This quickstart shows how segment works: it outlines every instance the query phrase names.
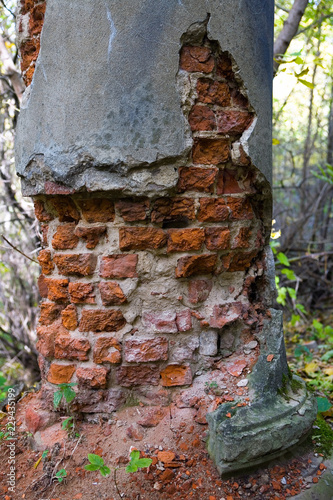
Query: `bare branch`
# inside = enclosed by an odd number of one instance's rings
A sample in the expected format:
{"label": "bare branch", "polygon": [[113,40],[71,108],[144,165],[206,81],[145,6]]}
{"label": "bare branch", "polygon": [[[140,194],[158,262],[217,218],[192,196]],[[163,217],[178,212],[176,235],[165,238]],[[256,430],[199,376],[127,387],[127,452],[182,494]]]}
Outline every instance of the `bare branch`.
{"label": "bare branch", "polygon": [[20,72],[17,70],[10,54],[6,47],[3,37],[0,34],[0,58],[3,65],[4,72],[5,76],[8,76],[19,101],[21,103],[23,93],[25,88]]}
{"label": "bare branch", "polygon": [[21,251],[10,242],[8,240],[4,235],[1,235],[1,236],[6,243],[10,245],[10,247],[11,247],[16,251],[31,261],[37,264],[39,263],[35,260],[31,258]]}
{"label": "bare branch", "polygon": [[311,24],[306,27],[302,29],[298,30],[296,36],[303,33],[312,28],[320,25],[325,19],[329,18],[333,18],[333,12],[329,12],[331,13],[322,16],[317,20],[313,21]]}

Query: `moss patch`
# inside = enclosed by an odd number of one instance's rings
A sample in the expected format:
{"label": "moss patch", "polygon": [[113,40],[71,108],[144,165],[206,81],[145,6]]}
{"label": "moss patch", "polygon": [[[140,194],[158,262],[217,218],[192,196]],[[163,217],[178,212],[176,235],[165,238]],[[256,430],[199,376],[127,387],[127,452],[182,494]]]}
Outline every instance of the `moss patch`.
{"label": "moss patch", "polygon": [[315,446],[315,451],[322,454],[326,457],[329,455],[333,447],[333,431],[330,425],[326,422],[324,418],[319,415],[314,423],[312,432],[311,437],[313,442]]}

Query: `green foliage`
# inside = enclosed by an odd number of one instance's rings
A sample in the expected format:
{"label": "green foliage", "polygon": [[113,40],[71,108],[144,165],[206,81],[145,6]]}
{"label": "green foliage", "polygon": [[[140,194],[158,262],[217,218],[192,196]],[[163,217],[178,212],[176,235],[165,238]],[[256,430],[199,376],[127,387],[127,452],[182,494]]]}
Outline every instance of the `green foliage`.
{"label": "green foliage", "polygon": [[324,181],[331,185],[333,185],[333,166],[328,164],[327,163],[325,169],[322,167],[318,165],[319,173],[315,171],[311,171],[312,174],[319,179]]}
{"label": "green foliage", "polygon": [[104,477],[108,476],[111,472],[109,467],[105,466],[104,459],[98,455],[94,454],[88,454],[88,459],[90,463],[91,464],[85,465],[85,469],[89,471],[95,471],[99,470],[101,475]]}
{"label": "green foliage", "polygon": [[76,385],[78,384],[76,383],[65,383],[63,384],[59,384],[58,389],[54,394],[53,405],[54,403],[54,409],[57,409],[63,397],[68,405],[72,402],[76,395],[75,391],[71,388]]}
{"label": "green foliage", "polygon": [[329,456],[333,446],[333,431],[329,424],[327,423],[321,415],[319,415],[316,420],[313,426],[312,439],[315,444],[315,448],[318,453],[322,453],[325,457]]}
{"label": "green foliage", "polygon": [[140,458],[140,451],[136,450],[132,450],[130,454],[130,461],[125,470],[127,473],[131,473],[135,472],[140,468],[145,468],[150,466],[152,462],[152,459],[146,458]]}
{"label": "green foliage", "polygon": [[67,471],[64,469],[60,469],[55,475],[55,477],[58,481],[59,483],[63,481],[66,476],[67,478]]}
{"label": "green foliage", "polygon": [[331,403],[329,401],[326,397],[317,397],[316,399],[317,401],[318,413],[322,413],[327,411],[331,409],[332,407]]}

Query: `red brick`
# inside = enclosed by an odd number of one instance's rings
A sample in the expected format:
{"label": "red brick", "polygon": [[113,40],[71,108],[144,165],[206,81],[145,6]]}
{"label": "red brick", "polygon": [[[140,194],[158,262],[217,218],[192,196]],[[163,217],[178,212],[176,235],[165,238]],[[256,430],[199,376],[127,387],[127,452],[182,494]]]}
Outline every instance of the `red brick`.
{"label": "red brick", "polygon": [[229,374],[236,377],[240,376],[247,365],[247,363],[245,360],[239,359],[238,359],[227,365],[227,370]]}
{"label": "red brick", "polygon": [[237,88],[233,88],[231,92],[232,104],[232,105],[237,107],[240,108],[248,110],[249,108],[249,102],[246,96],[241,93]]}
{"label": "red brick", "polygon": [[228,53],[227,52],[223,52],[219,58],[218,57],[217,62],[216,71],[217,75],[227,79],[232,79],[234,78],[234,74],[232,68],[232,62],[230,57]]}
{"label": "red brick", "polygon": [[45,282],[48,289],[48,294],[47,296],[49,300],[57,302],[67,302],[68,300],[68,279],[45,279]]}
{"label": "red brick", "polygon": [[85,240],[87,249],[94,249],[97,245],[102,237],[106,235],[107,230],[106,226],[102,226],[88,227],[78,226],[75,231],[76,236]]}
{"label": "red brick", "polygon": [[185,46],[181,48],[180,59],[180,69],[190,72],[195,72],[210,73],[214,69],[215,63],[214,59],[209,48],[205,47],[191,46]]}
{"label": "red brick", "polygon": [[238,183],[236,179],[236,173],[228,170],[221,170],[218,175],[217,190],[217,194],[221,195],[228,194],[236,194],[241,193],[245,191]]}
{"label": "red brick", "polygon": [[42,240],[42,245],[43,247],[47,247],[48,245],[48,237],[49,225],[42,224],[40,230],[41,228]]}
{"label": "red brick", "polygon": [[218,169],[216,168],[185,167],[181,167],[179,170],[179,178],[177,188],[178,192],[190,191],[209,192],[213,192]]}
{"label": "red brick", "polygon": [[55,359],[63,359],[85,361],[89,360],[88,353],[90,350],[90,345],[89,341],[85,338],[72,338],[67,334],[62,334],[56,336],[55,343]]}
{"label": "red brick", "polygon": [[50,325],[56,320],[60,318],[61,313],[64,308],[64,305],[58,304],[51,302],[42,302],[40,306],[40,314],[39,323],[46,326]]}
{"label": "red brick", "polygon": [[93,359],[95,363],[100,364],[107,362],[112,364],[121,363],[121,346],[117,339],[110,337],[99,337],[96,341],[93,353]]}
{"label": "red brick", "polygon": [[74,282],[69,284],[69,291],[70,299],[72,303],[76,303],[95,304],[96,302],[95,300],[94,285],[89,283]]}
{"label": "red brick", "polygon": [[47,298],[48,296],[48,292],[47,279],[44,275],[40,275],[38,279],[38,287],[39,293],[42,298]]}
{"label": "red brick", "polygon": [[62,183],[58,183],[51,181],[46,181],[44,184],[44,193],[50,195],[67,195],[74,194],[75,190],[67,186]]}
{"label": "red brick", "polygon": [[243,307],[240,302],[234,302],[234,303],[222,305],[215,305],[213,309],[213,313],[210,319],[210,326],[214,328],[221,328],[225,326],[234,322],[242,317]]}
{"label": "red brick", "polygon": [[142,315],[142,321],[144,326],[149,333],[177,333],[178,329],[176,323],[176,313],[171,311],[163,311],[161,312],[144,312]]}
{"label": "red brick", "polygon": [[200,255],[183,257],[177,260],[176,278],[185,277],[202,274],[209,274],[214,272],[217,259],[217,256],[213,254],[204,254]]}
{"label": "red brick", "polygon": [[70,382],[72,377],[75,372],[75,366],[73,365],[63,365],[52,363],[54,364],[51,364],[47,379],[50,383],[55,384],[59,384],[68,383]]}
{"label": "red brick", "polygon": [[223,198],[200,198],[200,208],[197,217],[199,221],[204,222],[222,222],[227,220],[229,216],[229,211],[225,201]]}
{"label": "red brick", "polygon": [[156,337],[152,339],[130,339],[125,341],[125,360],[128,362],[136,362],[136,363],[157,361],[164,360],[168,360],[168,340],[162,337]]}
{"label": "red brick", "polygon": [[200,228],[196,228],[194,229],[172,229],[168,230],[168,246],[167,248],[168,252],[179,252],[195,250],[200,250],[203,244],[204,240],[204,230]]}
{"label": "red brick", "polygon": [[136,268],[137,266],[138,256],[134,254],[124,255],[118,254],[105,257],[103,257],[100,270],[100,276],[104,278],[114,278],[118,279],[125,278],[132,278],[137,277]]}
{"label": "red brick", "polygon": [[214,228],[206,228],[205,231],[206,238],[205,239],[205,243],[208,250],[224,250],[230,248],[230,229],[223,227],[216,227]]}
{"label": "red brick", "polygon": [[75,204],[72,199],[66,196],[58,196],[50,199],[51,204],[57,213],[60,222],[78,222],[80,219],[80,215],[77,209]]}
{"label": "red brick", "polygon": [[211,131],[216,130],[216,122],[215,115],[214,111],[207,106],[194,105],[191,110],[188,117],[189,123],[192,131]]}
{"label": "red brick", "polygon": [[127,222],[145,221],[148,217],[148,214],[150,203],[148,198],[135,198],[133,199],[122,199],[116,202],[116,208],[119,210],[121,217]]}
{"label": "red brick", "polygon": [[64,275],[72,275],[87,276],[92,275],[95,269],[97,261],[97,257],[93,254],[56,254],[54,257],[54,261],[56,264],[60,273]]}
{"label": "red brick", "polygon": [[155,201],[151,215],[151,219],[153,223],[177,222],[186,222],[189,220],[195,220],[195,207],[193,199],[185,198],[160,198]]}
{"label": "red brick", "polygon": [[161,373],[162,382],[162,386],[167,387],[179,386],[186,385],[190,385],[192,382],[192,375],[190,367],[186,365],[176,365],[168,365]]}
{"label": "red brick", "polygon": [[167,237],[165,233],[162,229],[149,227],[123,227],[119,229],[119,246],[121,250],[136,250],[157,249],[163,247],[167,241]]}
{"label": "red brick", "polygon": [[58,250],[73,249],[77,246],[79,239],[74,233],[76,222],[72,223],[68,223],[63,225],[59,225],[56,232],[53,237],[52,244],[53,248]]}
{"label": "red brick", "polygon": [[[138,424],[143,427],[148,428],[156,427],[166,416],[169,412],[169,408],[157,407],[153,407],[149,408],[149,407],[144,408],[144,418],[138,421]],[[166,391],[166,389],[162,390]]]}
{"label": "red brick", "polygon": [[251,204],[248,198],[235,198],[227,197],[227,205],[231,211],[230,218],[232,220],[247,220],[252,219],[254,215],[252,209]]}
{"label": "red brick", "polygon": [[184,332],[188,331],[192,329],[192,316],[190,308],[177,313],[176,317],[176,321],[177,327],[179,332]]}
{"label": "red brick", "polygon": [[248,156],[245,152],[243,146],[239,143],[234,143],[233,146],[233,152],[232,156],[233,158],[233,162],[235,165],[244,166],[249,166],[251,162],[249,157]]}
{"label": "red brick", "polygon": [[46,3],[37,3],[39,4],[35,5],[30,14],[29,21],[29,25],[30,35],[33,36],[39,35],[41,33],[43,24],[45,11],[46,7]]}
{"label": "red brick", "polygon": [[249,127],[253,120],[254,115],[246,111],[232,110],[225,111],[216,111],[217,124],[218,132],[224,134],[241,134]]}
{"label": "red brick", "polygon": [[52,272],[54,268],[55,267],[51,257],[51,253],[50,250],[41,250],[38,255],[38,260],[40,265],[42,269],[42,273],[47,275],[52,274]]}
{"label": "red brick", "polygon": [[79,330],[86,332],[91,331],[95,333],[104,332],[113,332],[120,330],[126,323],[126,322],[120,310],[106,310],[84,309],[82,312]]}
{"label": "red brick", "polygon": [[55,217],[46,210],[44,202],[40,200],[35,200],[34,203],[35,215],[39,222],[49,222],[53,220],[54,218]]}
{"label": "red brick", "polygon": [[79,367],[76,372],[77,378],[80,384],[81,385],[90,387],[96,389],[105,388],[107,384],[107,379],[108,369],[101,367],[96,367],[88,368]]}
{"label": "red brick", "polygon": [[118,384],[125,387],[129,387],[139,385],[158,385],[160,377],[159,368],[153,365],[138,364],[140,365],[122,366],[117,370],[116,376]]}
{"label": "red brick", "polygon": [[197,87],[198,101],[208,104],[212,104],[222,106],[230,106],[231,102],[229,89],[228,84],[217,81],[212,80],[207,78],[197,80]]}
{"label": "red brick", "polygon": [[65,328],[69,330],[74,330],[78,327],[78,322],[77,311],[74,305],[69,305],[62,311],[61,315],[62,319],[62,323]]}
{"label": "red brick", "polygon": [[248,252],[242,252],[221,257],[222,263],[225,270],[231,272],[243,271],[247,269],[251,266],[253,260],[256,256],[258,252],[258,249]]}
{"label": "red brick", "polygon": [[205,279],[194,279],[189,282],[189,299],[191,303],[196,304],[205,301],[208,297],[212,289],[212,281]]}
{"label": "red brick", "polygon": [[66,333],[66,331],[63,327],[60,319],[56,319],[51,325],[45,326],[41,326],[37,327],[37,335],[38,341],[36,347],[39,353],[46,358],[50,358],[54,357],[54,342],[57,335],[60,334]]}
{"label": "red brick", "polygon": [[237,236],[235,238],[233,243],[232,248],[248,248],[250,245],[250,240],[252,235],[252,231],[250,227],[241,227],[238,232]]}
{"label": "red brick", "polygon": [[115,216],[114,205],[112,201],[106,198],[90,198],[92,199],[78,201],[78,204],[81,210],[83,216],[85,220],[89,223],[93,223],[100,222],[104,223],[113,221]]}
{"label": "red brick", "polygon": [[126,302],[127,300],[121,288],[117,282],[100,282],[99,286],[102,302],[104,306],[116,305],[120,305]]}
{"label": "red brick", "polygon": [[198,164],[210,165],[209,164],[217,165],[221,163],[225,163],[229,159],[230,153],[230,148],[229,141],[225,139],[198,138],[194,140],[193,153],[193,163]]}

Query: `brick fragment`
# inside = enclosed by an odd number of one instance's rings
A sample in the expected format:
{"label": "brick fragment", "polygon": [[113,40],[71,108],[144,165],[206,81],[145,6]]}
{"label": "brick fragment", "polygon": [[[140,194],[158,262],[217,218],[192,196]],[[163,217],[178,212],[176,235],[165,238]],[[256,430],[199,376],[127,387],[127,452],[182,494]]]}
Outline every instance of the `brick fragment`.
{"label": "brick fragment", "polygon": [[47,298],[48,296],[48,288],[46,279],[44,275],[40,275],[38,279],[38,287],[39,293],[42,298]]}
{"label": "brick fragment", "polygon": [[68,295],[68,279],[48,279],[50,278],[44,280],[48,290],[48,294],[47,296],[49,300],[56,302],[66,302],[69,300]]}
{"label": "brick fragment", "polygon": [[68,333],[63,327],[60,319],[57,319],[49,325],[45,326],[37,326],[37,335],[38,341],[36,347],[39,353],[46,358],[50,358],[54,357],[54,344],[56,336],[59,334]]}
{"label": "brick fragment", "polygon": [[96,303],[94,289],[94,285],[90,283],[71,282],[68,289],[69,291],[70,299],[72,303],[78,303],[92,304]]}
{"label": "brick fragment", "polygon": [[44,184],[44,193],[48,195],[67,195],[74,194],[75,190],[71,188],[62,183],[59,183],[51,181],[46,181]]}
{"label": "brick fragment", "polygon": [[45,2],[41,3],[39,3],[33,7],[33,8],[30,13],[29,20],[29,29],[30,35],[31,37],[36,36],[40,34],[42,29],[44,18],[46,6]]}
{"label": "brick fragment", "polygon": [[47,210],[43,201],[41,200],[35,200],[34,203],[35,215],[39,222],[49,222],[53,220],[54,216],[50,213]]}
{"label": "brick fragment", "polygon": [[112,364],[121,363],[121,346],[118,340],[112,337],[99,337],[96,341],[93,353],[93,359],[96,364],[101,364],[107,362]]}
{"label": "brick fragment", "polygon": [[52,244],[53,248],[58,250],[73,249],[77,246],[79,239],[74,233],[76,224],[75,222],[73,223],[69,223],[58,226],[57,230],[52,239]]}
{"label": "brick fragment", "polygon": [[224,170],[220,170],[218,177],[217,186],[217,194],[221,195],[230,194],[236,194],[241,193],[245,191],[239,184],[236,179],[236,173],[232,171],[226,169]]}
{"label": "brick fragment", "polygon": [[224,250],[230,248],[230,229],[223,227],[216,227],[212,228],[205,228],[205,243],[208,250]]}
{"label": "brick fragment", "polygon": [[186,222],[189,220],[195,220],[195,208],[193,199],[185,198],[160,198],[155,201],[151,215],[151,219],[153,223],[180,222]]}
{"label": "brick fragment", "polygon": [[247,269],[251,266],[253,260],[257,255],[258,249],[248,252],[241,252],[221,257],[222,263],[225,270],[231,272],[243,271]]}
{"label": "brick fragment", "polygon": [[48,237],[49,225],[43,224],[42,223],[40,230],[41,228],[42,242],[42,247],[47,247],[48,245]]}
{"label": "brick fragment", "polygon": [[213,192],[214,188],[214,184],[217,176],[218,169],[216,168],[185,167],[181,167],[179,170],[179,178],[177,188],[179,192],[189,191],[208,192]]}
{"label": "brick fragment", "polygon": [[159,368],[153,365],[142,365],[138,364],[140,365],[122,366],[117,370],[116,375],[118,384],[125,387],[129,387],[139,385],[158,385],[160,377]]}
{"label": "brick fragment", "polygon": [[196,304],[205,301],[208,297],[212,289],[212,281],[205,279],[194,279],[189,282],[189,299],[191,303]]}
{"label": "brick fragment", "polygon": [[180,68],[186,71],[191,72],[195,72],[210,73],[214,69],[215,63],[214,59],[209,48],[205,47],[191,46],[185,46],[181,48],[180,59]]}
{"label": "brick fragment", "polygon": [[72,338],[67,334],[61,334],[56,336],[55,343],[55,359],[63,359],[85,361],[89,360],[88,353],[90,350],[90,345],[89,341],[85,338]]}
{"label": "brick fragment", "polygon": [[87,249],[94,249],[97,245],[102,237],[106,235],[107,230],[106,226],[100,226],[90,227],[78,226],[75,230],[75,234],[76,236],[85,240]]}
{"label": "brick fragment", "polygon": [[246,111],[234,110],[226,110],[224,111],[216,111],[217,127],[218,133],[225,134],[242,134],[251,124],[255,115]]}
{"label": "brick fragment", "polygon": [[129,339],[125,341],[125,360],[128,362],[136,362],[136,363],[157,361],[166,360],[168,359],[168,340],[163,337],[156,337],[152,339],[139,338],[141,339]]}
{"label": "brick fragment", "polygon": [[119,211],[122,217],[126,222],[130,222],[143,221],[148,218],[148,214],[150,203],[148,198],[140,198],[134,199],[122,199],[116,202],[116,207]]}
{"label": "brick fragment", "polygon": [[167,366],[161,373],[162,382],[162,386],[167,387],[179,386],[186,385],[190,385],[192,382],[192,377],[191,368],[186,365],[179,365],[173,364]]}
{"label": "brick fragment", "polygon": [[253,219],[254,215],[251,204],[248,198],[237,198],[227,197],[227,205],[231,211],[230,218],[232,220],[246,220]]}
{"label": "brick fragment", "polygon": [[104,367],[98,367],[88,368],[79,367],[76,373],[80,386],[87,386],[96,389],[105,388],[107,384],[107,378],[108,370]]}
{"label": "brick fragment", "polygon": [[194,105],[191,110],[188,118],[190,126],[192,131],[211,131],[216,130],[216,122],[215,115],[214,111],[207,106]]}
{"label": "brick fragment", "polygon": [[230,106],[231,102],[230,97],[229,86],[225,83],[217,81],[212,80],[207,78],[202,78],[197,81],[197,87],[198,101],[203,103],[216,105],[221,106]]}
{"label": "brick fragment", "polygon": [[232,248],[247,248],[250,246],[250,242],[252,234],[252,231],[250,227],[241,227],[238,232],[237,236],[235,238],[233,243]]}
{"label": "brick fragment", "polygon": [[180,332],[184,332],[188,331],[192,329],[192,316],[190,308],[177,313],[176,318],[176,322],[178,331]]}
{"label": "brick fragment", "polygon": [[200,255],[183,257],[177,260],[176,278],[185,277],[202,274],[209,274],[214,272],[217,259],[217,256],[213,254],[204,254]]}
{"label": "brick fragment", "polygon": [[163,247],[167,241],[167,237],[165,233],[162,229],[149,227],[123,227],[119,229],[119,246],[121,250],[138,250],[157,249]]}
{"label": "brick fragment", "polygon": [[242,302],[234,302],[234,303],[222,305],[215,305],[213,309],[213,313],[210,319],[210,326],[214,328],[221,328],[225,326],[234,322],[242,317],[243,307]]}
{"label": "brick fragment", "polygon": [[77,223],[80,219],[80,215],[73,200],[67,196],[55,196],[50,199],[51,204],[57,213],[60,222],[75,222]]}
{"label": "brick fragment", "polygon": [[114,305],[120,305],[126,302],[127,299],[118,283],[116,282],[101,282],[99,285],[100,292],[103,305],[107,306]]}
{"label": "brick fragment", "polygon": [[61,304],[57,304],[52,302],[42,302],[40,306],[40,314],[39,323],[46,326],[50,325],[56,320],[60,318],[61,313],[65,306]]}
{"label": "brick fragment", "polygon": [[199,221],[204,222],[219,222],[226,221],[229,216],[229,210],[224,199],[222,198],[200,198],[200,206],[197,217]]}
{"label": "brick fragment", "polygon": [[52,364],[51,364],[47,379],[50,383],[55,384],[69,383],[71,381],[72,377],[75,372],[75,366],[73,365],[62,365],[54,363]]}
{"label": "brick fragment", "polygon": [[178,329],[176,323],[176,313],[172,311],[163,311],[161,312],[144,312],[142,315],[142,321],[144,326],[149,333],[177,333]]}
{"label": "brick fragment", "polygon": [[46,250],[44,249],[39,252],[38,256],[38,260],[40,265],[42,269],[42,273],[47,275],[52,274],[52,272],[55,266],[52,260],[51,254],[50,250]]}
{"label": "brick fragment", "polygon": [[82,312],[79,330],[86,332],[91,331],[95,333],[104,332],[114,332],[118,331],[123,328],[126,322],[120,310],[97,310],[93,309],[89,310],[85,309]]}
{"label": "brick fragment", "polygon": [[247,362],[245,360],[239,359],[238,359],[227,365],[227,369],[228,373],[235,377],[237,377],[241,375],[243,371],[246,367],[247,366]]}
{"label": "brick fragment", "polygon": [[203,244],[204,240],[204,229],[199,228],[191,229],[168,229],[168,246],[167,248],[168,252],[179,252],[195,250],[200,250]]}
{"label": "brick fragment", "polygon": [[94,273],[97,261],[97,257],[93,254],[56,254],[54,257],[54,261],[56,264],[60,273],[64,275],[71,275],[88,276]]}
{"label": "brick fragment", "polygon": [[61,313],[62,323],[65,328],[69,330],[74,330],[77,328],[78,324],[77,310],[76,310],[75,306],[71,304],[66,307]]}
{"label": "brick fragment", "polygon": [[124,255],[120,254],[116,254],[101,258],[102,260],[100,271],[100,276],[104,278],[114,278],[118,279],[125,278],[132,278],[137,277],[136,268],[137,266],[138,256],[134,254]]}
{"label": "brick fragment", "polygon": [[114,205],[112,201],[106,198],[92,198],[90,199],[77,201],[81,211],[84,219],[89,223],[93,223],[100,222],[104,223],[113,221],[115,216]]}
{"label": "brick fragment", "polygon": [[232,68],[232,62],[230,57],[228,53],[227,52],[223,52],[217,60],[216,71],[217,75],[227,79],[232,79],[234,78],[234,74]]}
{"label": "brick fragment", "polygon": [[221,163],[225,163],[229,159],[230,153],[230,148],[229,141],[225,139],[198,138],[194,140],[193,152],[192,153],[193,159],[193,163],[198,164],[211,165],[209,164],[217,165]]}

